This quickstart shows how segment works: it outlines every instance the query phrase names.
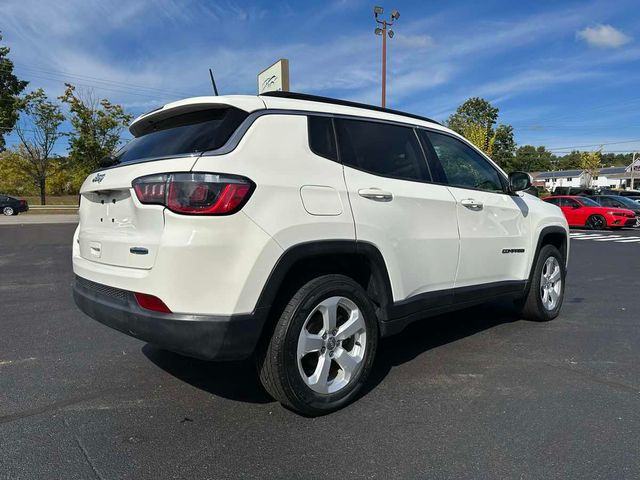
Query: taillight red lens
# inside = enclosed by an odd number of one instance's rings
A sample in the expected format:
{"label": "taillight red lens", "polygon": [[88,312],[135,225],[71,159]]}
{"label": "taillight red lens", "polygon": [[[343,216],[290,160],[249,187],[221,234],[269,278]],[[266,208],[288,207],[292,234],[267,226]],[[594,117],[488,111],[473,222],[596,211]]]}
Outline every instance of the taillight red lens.
{"label": "taillight red lens", "polygon": [[135,192],[140,202],[147,204],[159,204],[164,205],[165,201],[167,182],[170,176],[162,174],[164,175],[153,175],[142,177],[135,179],[132,183]]}
{"label": "taillight red lens", "polygon": [[237,212],[251,195],[253,188],[253,183],[246,178],[233,176],[207,173],[173,173],[171,174],[153,175],[137,178],[132,183],[136,195],[141,203],[150,204],[160,204],[165,206],[175,213],[198,215],[226,215]]}
{"label": "taillight red lens", "polygon": [[165,313],[172,313],[165,303],[159,298],[152,295],[141,293],[136,292],[134,295],[138,303],[142,308],[158,312]]}

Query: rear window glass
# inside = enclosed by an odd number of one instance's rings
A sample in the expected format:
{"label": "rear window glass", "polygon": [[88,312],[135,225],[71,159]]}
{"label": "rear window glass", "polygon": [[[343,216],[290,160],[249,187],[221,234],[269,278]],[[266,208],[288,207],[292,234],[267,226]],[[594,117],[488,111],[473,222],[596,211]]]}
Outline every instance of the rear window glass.
{"label": "rear window glass", "polygon": [[332,160],[337,160],[336,144],[332,121],[330,117],[310,116],[308,118],[309,141],[309,145],[312,151],[316,154]]}
{"label": "rear window glass", "polygon": [[145,127],[145,133],[133,139],[122,148],[115,156],[118,163],[128,163],[143,159],[198,153],[219,148],[223,146],[244,119],[248,116],[247,112],[234,108],[217,108],[185,113],[154,122]]}

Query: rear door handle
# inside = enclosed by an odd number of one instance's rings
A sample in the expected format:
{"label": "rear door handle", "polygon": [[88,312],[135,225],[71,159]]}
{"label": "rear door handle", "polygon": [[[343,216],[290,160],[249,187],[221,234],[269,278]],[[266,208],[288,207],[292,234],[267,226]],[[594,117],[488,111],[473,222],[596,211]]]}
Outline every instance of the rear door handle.
{"label": "rear door handle", "polygon": [[468,198],[470,199],[464,199],[460,201],[462,205],[470,210],[475,211],[481,211],[483,208],[483,203],[479,202],[474,199]]}
{"label": "rear door handle", "polygon": [[393,196],[392,193],[376,188],[367,188],[358,190],[358,194],[362,197],[368,199],[380,202],[389,202],[393,200]]}

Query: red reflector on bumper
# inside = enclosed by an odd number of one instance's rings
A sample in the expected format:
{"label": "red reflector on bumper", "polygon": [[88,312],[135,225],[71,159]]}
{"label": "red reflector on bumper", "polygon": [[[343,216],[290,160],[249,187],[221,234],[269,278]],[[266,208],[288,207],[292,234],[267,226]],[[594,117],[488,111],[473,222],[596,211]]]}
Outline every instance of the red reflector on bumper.
{"label": "red reflector on bumper", "polygon": [[171,311],[161,299],[152,295],[140,293],[135,292],[134,295],[138,303],[142,308],[158,312],[165,313],[172,313]]}

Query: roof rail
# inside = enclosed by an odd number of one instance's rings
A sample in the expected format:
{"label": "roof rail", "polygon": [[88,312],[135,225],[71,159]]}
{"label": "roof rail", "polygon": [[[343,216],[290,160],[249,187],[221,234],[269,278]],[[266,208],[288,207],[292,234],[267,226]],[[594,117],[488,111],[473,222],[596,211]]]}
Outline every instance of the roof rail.
{"label": "roof rail", "polygon": [[387,113],[399,115],[429,122],[441,125],[441,123],[429,118],[401,111],[376,106],[357,102],[307,94],[294,92],[273,91],[262,93],[261,96],[267,96],[317,102],[353,107]]}

